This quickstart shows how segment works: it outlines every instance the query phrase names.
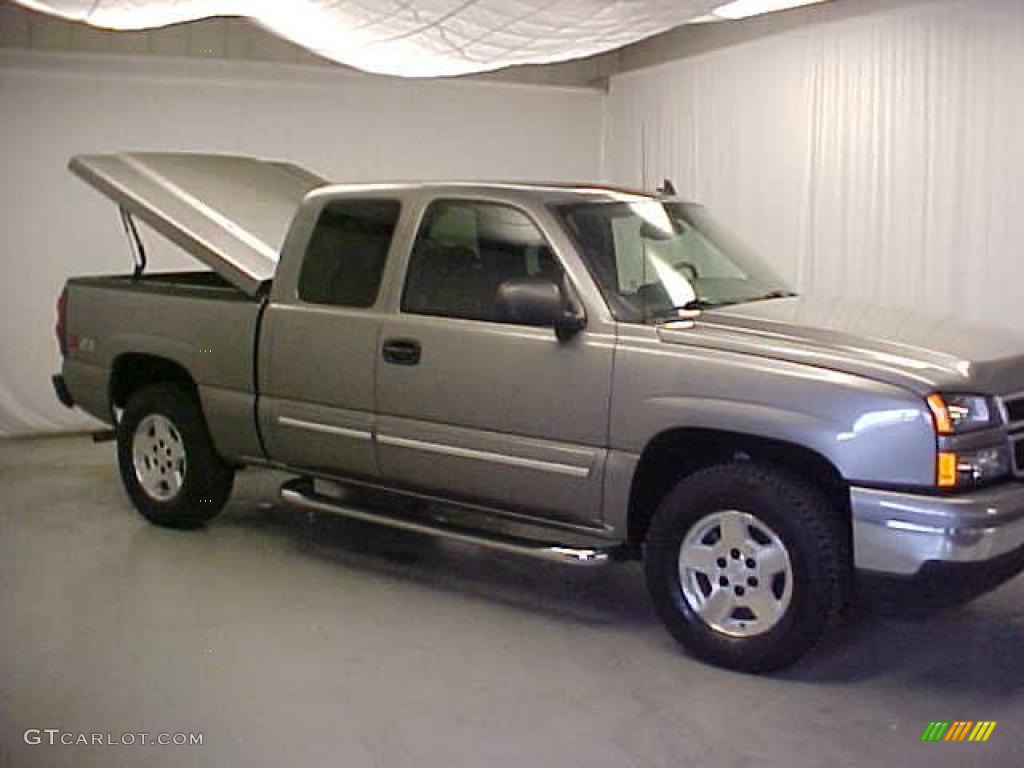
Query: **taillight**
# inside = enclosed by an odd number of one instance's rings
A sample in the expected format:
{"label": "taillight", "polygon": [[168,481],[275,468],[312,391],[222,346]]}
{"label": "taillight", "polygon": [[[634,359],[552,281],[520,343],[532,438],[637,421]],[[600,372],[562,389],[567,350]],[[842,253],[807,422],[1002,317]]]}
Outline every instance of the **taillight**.
{"label": "taillight", "polygon": [[60,349],[62,356],[66,356],[68,350],[67,337],[67,314],[66,310],[67,304],[67,292],[65,287],[61,293],[56,303],[57,319],[55,329]]}

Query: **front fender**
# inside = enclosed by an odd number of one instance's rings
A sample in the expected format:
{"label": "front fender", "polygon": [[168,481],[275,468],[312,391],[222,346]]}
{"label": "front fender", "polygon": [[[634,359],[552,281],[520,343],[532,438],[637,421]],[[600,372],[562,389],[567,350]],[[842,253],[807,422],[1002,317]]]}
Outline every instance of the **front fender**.
{"label": "front fender", "polygon": [[661,396],[649,398],[643,405],[661,428],[648,434],[643,445],[665,430],[686,428],[728,432],[790,443],[812,451],[827,459],[850,482],[912,485],[931,482],[934,474],[934,436],[926,413],[907,403],[880,400],[871,407],[857,409],[857,413],[834,411],[826,414],[801,411],[770,404],[688,396]]}
{"label": "front fender", "polygon": [[736,433],[788,442],[813,451],[828,460],[848,482],[867,484],[926,486],[935,482],[935,435],[925,402],[916,394],[895,385],[829,369],[788,361],[736,354],[712,349],[633,341],[623,343],[617,351],[609,432],[610,448],[639,456],[651,440],[668,429],[691,428]]}

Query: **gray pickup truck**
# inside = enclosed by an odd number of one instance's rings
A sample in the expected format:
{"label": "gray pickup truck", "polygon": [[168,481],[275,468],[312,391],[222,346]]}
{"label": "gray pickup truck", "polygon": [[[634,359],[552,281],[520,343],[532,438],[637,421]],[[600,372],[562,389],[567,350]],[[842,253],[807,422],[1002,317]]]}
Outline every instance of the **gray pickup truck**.
{"label": "gray pickup truck", "polygon": [[[580,566],[642,558],[653,604],[671,633],[696,657],[748,672],[778,669],[801,657],[841,613],[861,572],[948,590],[967,585],[990,588],[1024,567],[1024,342],[950,322],[799,296],[717,228],[701,207],[678,200],[598,186],[503,183],[397,183],[334,185],[295,166],[240,157],[139,153],[74,157],[70,170],[118,204],[138,262],[134,275],[71,278],[58,302],[58,334],[64,365],[53,381],[59,398],[116,427],[120,471],[129,496],[145,518],[162,525],[190,528],[207,522],[226,504],[237,469],[270,466],[296,475],[280,491],[288,503]],[[200,272],[147,274],[137,218],[210,267]]]}

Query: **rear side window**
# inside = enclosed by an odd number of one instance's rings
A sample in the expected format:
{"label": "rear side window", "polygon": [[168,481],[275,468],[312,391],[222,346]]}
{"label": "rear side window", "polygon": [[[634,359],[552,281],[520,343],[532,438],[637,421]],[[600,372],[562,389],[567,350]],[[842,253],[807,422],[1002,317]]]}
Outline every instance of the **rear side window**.
{"label": "rear side window", "polygon": [[318,219],[306,252],[298,283],[298,294],[306,302],[346,307],[363,308],[372,306],[376,300],[389,248],[400,212],[400,204],[397,200],[335,200],[325,205]]}
{"label": "rear side window", "polygon": [[410,258],[402,304],[403,312],[467,319],[501,322],[496,303],[498,289],[503,281],[520,278],[546,278],[560,284],[562,270],[554,254],[541,233],[528,216],[516,208],[489,202],[443,200],[432,203],[425,215]]}

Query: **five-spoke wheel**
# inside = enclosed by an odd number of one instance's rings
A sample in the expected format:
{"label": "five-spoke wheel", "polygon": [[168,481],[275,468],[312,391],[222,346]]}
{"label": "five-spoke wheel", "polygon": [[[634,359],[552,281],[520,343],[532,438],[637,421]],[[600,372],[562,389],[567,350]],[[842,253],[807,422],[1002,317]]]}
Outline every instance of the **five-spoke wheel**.
{"label": "five-spoke wheel", "polygon": [[133,463],[136,477],[143,490],[156,500],[166,502],[178,494],[184,482],[186,470],[186,455],[183,439],[173,423],[161,414],[151,414],[141,420],[135,430],[132,446]]}
{"label": "five-spoke wheel", "polygon": [[792,598],[793,576],[789,553],[777,533],[750,513],[734,510],[724,510],[707,515],[692,526],[681,546],[679,554],[679,572],[683,593],[691,608],[714,630],[738,637],[757,635],[770,629],[781,620]]}
{"label": "five-spoke wheel", "polygon": [[180,385],[162,383],[142,387],[130,397],[118,423],[118,459],[123,483],[137,509],[150,521],[170,527],[197,527],[218,513],[226,501],[232,488],[234,472],[215,451],[194,390]]}
{"label": "five-spoke wheel", "polygon": [[644,563],[648,586],[656,610],[672,634],[695,655],[716,664],[745,671],[764,672],[787,666],[806,653],[839,615],[848,598],[852,572],[848,526],[827,493],[784,468],[748,461],[738,461],[704,468],[684,478],[665,496],[651,523],[644,549]]}

